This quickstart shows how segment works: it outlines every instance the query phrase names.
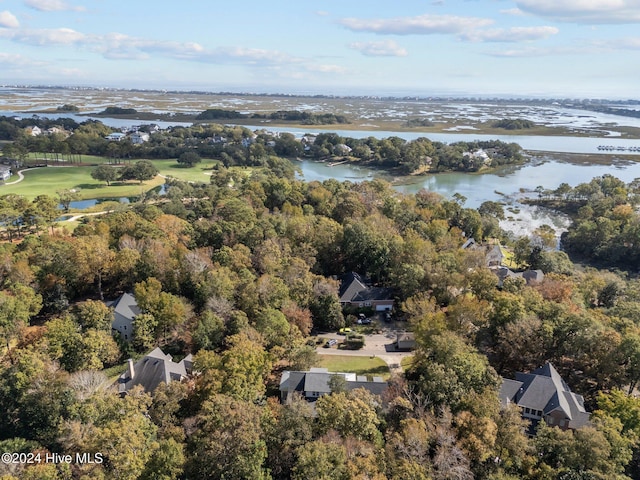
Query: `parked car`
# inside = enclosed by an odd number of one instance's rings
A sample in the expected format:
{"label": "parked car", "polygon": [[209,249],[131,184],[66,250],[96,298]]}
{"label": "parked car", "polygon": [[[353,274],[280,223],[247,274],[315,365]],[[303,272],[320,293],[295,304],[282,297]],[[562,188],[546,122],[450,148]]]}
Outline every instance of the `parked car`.
{"label": "parked car", "polygon": [[346,328],[341,328],[338,333],[341,335],[346,335],[350,333],[352,333],[352,329],[348,327],[344,327]]}
{"label": "parked car", "polygon": [[370,325],[372,322],[370,318],[360,318],[357,320],[357,324],[360,325]]}
{"label": "parked car", "polygon": [[386,312],[384,316],[385,322],[391,322],[392,320],[391,314],[390,312]]}
{"label": "parked car", "polygon": [[325,343],[324,348],[330,348],[332,346],[337,344],[337,340],[333,339],[330,339]]}

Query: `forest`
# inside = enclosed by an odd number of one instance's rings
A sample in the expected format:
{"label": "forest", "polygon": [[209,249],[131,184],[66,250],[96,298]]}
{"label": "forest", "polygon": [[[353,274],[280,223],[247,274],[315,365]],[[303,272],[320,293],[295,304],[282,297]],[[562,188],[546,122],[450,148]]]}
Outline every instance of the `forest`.
{"label": "forest", "polygon": [[637,179],[627,185],[612,175],[605,175],[593,179],[589,182],[572,187],[564,183],[554,190],[547,190],[538,186],[538,198],[529,201],[537,204],[569,214],[573,220],[569,229],[562,237],[563,248],[577,258],[605,267],[613,267],[635,273],[640,272],[640,226],[636,208],[640,202],[640,181]]}
{"label": "forest", "polygon": [[[379,140],[372,136],[361,139],[346,137],[331,132],[305,136],[301,141],[289,133],[276,134],[265,130],[252,131],[244,127],[215,124],[202,124],[189,127],[175,127],[152,134],[148,142],[136,146],[128,139],[117,142],[110,142],[104,138],[115,130],[97,121],[89,120],[80,124],[71,119],[16,119],[0,116],[0,139],[14,142],[5,146],[3,152],[8,157],[26,158],[29,152],[35,152],[47,158],[72,162],[81,155],[109,156],[115,162],[136,159],[158,159],[177,158],[188,152],[203,158],[220,160],[226,166],[265,166],[271,155],[290,158],[307,158],[319,161],[349,161],[396,172],[400,174],[452,171],[477,172],[502,165],[523,163],[525,159],[519,144],[496,141],[457,142],[450,144],[435,142],[423,137],[410,141],[395,136]],[[65,130],[45,135],[30,136],[25,131],[34,126],[44,129],[55,127]],[[151,125],[142,125],[140,132],[151,132]]]}
{"label": "forest", "polygon": [[[509,480],[626,479],[640,476],[640,400],[634,395],[640,376],[640,282],[632,273],[588,266],[590,259],[597,265],[597,251],[581,250],[583,264],[574,264],[565,252],[556,250],[550,226],[514,243],[500,228],[501,205],[489,201],[477,209],[465,208],[461,195],[450,200],[425,190],[413,195],[399,194],[386,182],[298,181],[291,161],[267,155],[263,166],[238,171],[216,166],[208,184],[171,181],[165,199],[144,200],[105,215],[86,218],[72,233],[51,227],[55,217],[46,214],[47,199],[0,198],[3,204],[28,213],[34,224],[0,245],[0,333],[3,345],[0,372],[0,443],[3,452],[101,455],[102,463],[0,464],[2,480],[25,479],[466,479]],[[394,291],[397,313],[416,334],[417,347],[403,374],[393,375],[382,397],[360,389],[345,391],[338,382],[312,405],[300,397],[281,404],[277,387],[283,370],[305,370],[319,363],[313,332],[338,330],[356,319],[340,308],[336,275],[355,271]],[[530,438],[519,408],[498,401],[501,379],[537,368],[550,361],[573,391],[584,396],[591,423],[574,431],[541,425]],[[193,353],[193,375],[146,392],[137,386],[121,398],[113,386],[129,358],[139,359],[157,346],[178,360]],[[618,231],[638,222],[635,185],[605,177],[593,180],[594,202],[580,217],[599,225],[602,217],[619,218]],[[512,250],[520,269],[541,268],[545,274],[543,281],[528,286],[522,278],[507,279],[499,286],[498,277],[487,267],[483,250],[461,248],[471,236],[481,245],[499,241]],[[113,312],[101,299],[113,299],[125,291],[133,294],[140,309],[130,339],[111,334]],[[566,240],[574,246],[584,232],[577,221]]]}

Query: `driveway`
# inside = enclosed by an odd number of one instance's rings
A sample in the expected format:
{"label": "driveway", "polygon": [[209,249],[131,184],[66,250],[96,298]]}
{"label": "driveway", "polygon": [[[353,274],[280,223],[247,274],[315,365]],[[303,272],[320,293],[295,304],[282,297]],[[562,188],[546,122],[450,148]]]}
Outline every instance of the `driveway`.
{"label": "driveway", "polygon": [[[398,373],[402,371],[401,364],[402,359],[407,357],[413,355],[413,352],[401,351],[396,350],[395,346],[396,336],[399,331],[389,329],[380,334],[365,335],[365,345],[362,349],[356,350],[345,350],[334,347],[328,348],[321,346],[317,349],[317,353],[323,355],[336,355],[377,357],[383,360],[389,367],[392,373]],[[345,337],[336,333],[322,333],[317,336],[327,339],[335,339],[339,341],[343,341]]]}

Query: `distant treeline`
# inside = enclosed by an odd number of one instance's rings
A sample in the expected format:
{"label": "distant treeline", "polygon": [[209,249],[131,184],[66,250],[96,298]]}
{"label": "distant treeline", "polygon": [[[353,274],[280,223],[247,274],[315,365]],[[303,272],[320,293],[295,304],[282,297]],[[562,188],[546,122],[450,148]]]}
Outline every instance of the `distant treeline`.
{"label": "distant treeline", "polygon": [[535,127],[535,123],[529,120],[523,119],[503,119],[493,122],[492,126],[495,128],[501,128],[509,130],[514,130],[527,129]]}
{"label": "distant treeline", "polygon": [[343,115],[337,115],[330,113],[324,113],[318,114],[307,112],[294,110],[290,111],[278,111],[266,114],[244,114],[237,111],[221,109],[208,109],[197,115],[196,120],[203,120],[230,119],[263,119],[287,121],[294,121],[306,125],[346,124],[351,122]]}
{"label": "distant treeline", "polygon": [[65,104],[61,106],[58,106],[56,110],[60,112],[79,112],[79,107],[76,106],[71,104]]}
{"label": "distant treeline", "polygon": [[640,110],[621,108],[610,107],[606,106],[594,105],[587,106],[582,106],[584,109],[597,112],[615,115],[622,116],[632,117],[636,118],[640,118]]}
{"label": "distant treeline", "polygon": [[428,119],[424,118],[412,118],[414,119],[409,119],[405,124],[406,127],[431,127],[435,125],[435,123]]}
{"label": "distant treeline", "polygon": [[131,108],[111,107],[107,107],[106,109],[99,113],[102,115],[125,115],[136,114],[138,113],[136,109]]}

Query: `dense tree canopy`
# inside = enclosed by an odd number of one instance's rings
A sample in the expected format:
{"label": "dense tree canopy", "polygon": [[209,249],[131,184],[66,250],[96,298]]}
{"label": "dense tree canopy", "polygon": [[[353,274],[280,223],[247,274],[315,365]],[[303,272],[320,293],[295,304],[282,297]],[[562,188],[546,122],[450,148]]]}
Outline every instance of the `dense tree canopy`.
{"label": "dense tree canopy", "polygon": [[[500,205],[487,202],[477,209],[466,208],[462,195],[448,200],[428,191],[403,196],[381,180],[360,183],[298,180],[288,161],[252,150],[252,161],[263,165],[250,171],[219,166],[205,185],[170,182],[168,198],[153,202],[137,202],[122,210],[85,219],[72,233],[49,229],[55,210],[46,196],[30,201],[15,195],[0,197],[6,242],[0,244],[0,331],[3,345],[0,366],[0,446],[25,451],[102,452],[104,464],[75,466],[50,478],[318,478],[523,479],[572,478],[634,478],[638,471],[638,407],[631,395],[640,380],[640,283],[636,277],[590,267],[576,268],[566,254],[555,250],[555,231],[543,226],[522,240],[510,239],[496,223],[504,214]],[[395,301],[394,322],[416,334],[417,349],[382,398],[332,382],[333,392],[315,401],[315,412],[302,398],[279,403],[278,385],[282,371],[317,366],[316,338],[307,337],[311,332],[353,325],[356,317],[340,305],[337,276],[354,270],[379,287],[389,288]],[[516,371],[529,371],[550,360],[574,391],[584,395],[588,410],[597,410],[591,425],[572,432],[540,426],[536,438],[527,438],[519,410],[501,407],[497,394],[501,375],[511,379]],[[584,186],[541,193],[545,201],[581,202],[566,240],[585,255],[617,247],[632,262],[634,245],[616,239],[637,221],[634,187],[604,176]],[[379,162],[463,161],[463,152],[495,148],[487,145],[439,146],[425,139],[411,143],[398,138],[357,141],[325,133],[315,148],[329,151],[342,144]],[[196,375],[148,393],[135,389],[122,398],[109,388],[129,357],[137,358],[158,346],[178,360],[193,352]],[[546,273],[541,283],[499,278],[487,267],[483,247],[500,240],[523,269],[536,266]],[[100,299],[114,299],[123,292],[133,292],[140,309],[129,340],[109,335],[113,313]],[[201,125],[172,132],[175,138],[204,139],[223,134],[239,144],[250,135],[243,129]],[[46,472],[28,466],[6,473],[23,478],[42,478]],[[91,138],[101,126],[87,123],[77,133]],[[578,232],[590,225],[594,223],[591,248]],[[227,159],[231,165],[248,152],[243,148]],[[480,246],[461,248],[470,235]],[[280,147],[294,150],[291,137]]]}

